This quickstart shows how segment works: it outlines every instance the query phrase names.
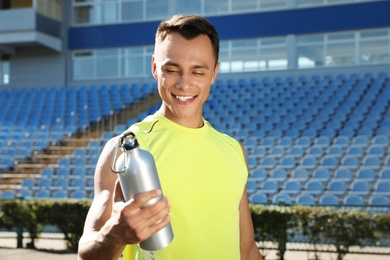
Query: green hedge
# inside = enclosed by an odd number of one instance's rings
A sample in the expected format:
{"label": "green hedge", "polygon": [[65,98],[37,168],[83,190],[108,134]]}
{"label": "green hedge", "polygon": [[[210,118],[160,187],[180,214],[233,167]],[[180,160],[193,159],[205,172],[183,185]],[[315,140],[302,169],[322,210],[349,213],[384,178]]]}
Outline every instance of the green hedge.
{"label": "green hedge", "polygon": [[279,257],[283,260],[288,236],[293,236],[297,233],[306,235],[310,243],[314,245],[314,249],[319,244],[331,244],[335,246],[338,255],[337,259],[340,260],[348,253],[351,246],[377,245],[378,240],[385,237],[390,239],[390,214],[372,214],[367,211],[363,211],[356,209],[339,209],[324,207],[314,207],[294,206],[290,207],[280,206],[252,205],[251,209],[256,239],[258,241],[273,241],[278,245]]}
{"label": "green hedge", "polygon": [[44,226],[49,225],[55,225],[64,235],[68,249],[77,251],[78,242],[82,234],[84,223],[91,201],[87,200],[4,200],[0,202],[0,228],[6,229],[19,228],[26,229],[30,235],[31,241],[29,247],[35,248],[34,241],[37,237],[38,238]]}
{"label": "green hedge", "polygon": [[[321,244],[334,244],[338,254],[338,259],[342,259],[348,253],[351,246],[363,246],[369,244],[373,245],[382,237],[390,238],[390,214],[371,214],[366,211],[338,209],[323,207],[285,206],[263,205],[251,205],[251,209],[256,241],[273,241],[278,245],[279,257],[283,260],[286,249],[288,238],[297,234],[304,234],[314,246]],[[76,251],[78,246],[78,241],[82,234],[84,222],[91,203],[91,200],[2,200],[0,204],[0,229],[23,228],[29,232],[31,239],[30,246],[34,248],[34,240],[39,237],[43,227],[47,225],[53,225],[58,227],[64,235],[69,249]]]}

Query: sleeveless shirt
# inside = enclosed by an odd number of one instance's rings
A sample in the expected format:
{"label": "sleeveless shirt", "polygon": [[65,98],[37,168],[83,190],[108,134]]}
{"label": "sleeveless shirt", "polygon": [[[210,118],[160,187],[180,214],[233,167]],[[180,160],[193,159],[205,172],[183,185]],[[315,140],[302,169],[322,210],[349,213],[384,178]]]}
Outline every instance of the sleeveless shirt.
{"label": "sleeveless shirt", "polygon": [[128,245],[124,252],[124,260],[136,259],[175,260],[183,259],[190,260],[221,259],[228,260],[240,259],[239,204],[246,184],[248,173],[243,153],[240,145],[236,140],[216,130],[204,119],[204,126],[196,129],[184,127],[173,122],[158,112],[129,128],[136,136],[141,148],[149,151],[154,156],[164,196],[167,196],[171,205],[170,215],[174,238],[170,245],[160,250],[154,251],[144,251],[136,245]]}

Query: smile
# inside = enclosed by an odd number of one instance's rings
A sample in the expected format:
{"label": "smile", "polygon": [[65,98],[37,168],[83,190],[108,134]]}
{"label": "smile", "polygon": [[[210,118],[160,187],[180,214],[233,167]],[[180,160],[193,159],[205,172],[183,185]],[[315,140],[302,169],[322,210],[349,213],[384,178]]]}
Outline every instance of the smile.
{"label": "smile", "polygon": [[195,96],[176,96],[178,95],[174,96],[177,97],[175,98],[183,102],[193,99]]}

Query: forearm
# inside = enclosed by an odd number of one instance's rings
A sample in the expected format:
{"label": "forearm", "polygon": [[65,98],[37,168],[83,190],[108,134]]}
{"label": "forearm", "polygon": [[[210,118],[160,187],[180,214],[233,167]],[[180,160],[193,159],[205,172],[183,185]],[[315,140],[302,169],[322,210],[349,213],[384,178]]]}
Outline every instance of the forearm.
{"label": "forearm", "polygon": [[122,253],[126,245],[119,241],[113,237],[104,234],[104,227],[101,231],[92,232],[88,235],[84,235],[80,240],[78,254],[79,260],[85,260],[94,259],[92,260],[101,259],[113,259],[117,260]]}

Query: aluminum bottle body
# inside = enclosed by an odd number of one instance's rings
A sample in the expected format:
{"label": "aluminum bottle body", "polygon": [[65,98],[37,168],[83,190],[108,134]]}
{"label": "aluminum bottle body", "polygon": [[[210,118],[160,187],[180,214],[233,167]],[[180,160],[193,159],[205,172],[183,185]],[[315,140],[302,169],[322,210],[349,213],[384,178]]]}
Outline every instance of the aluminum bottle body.
{"label": "aluminum bottle body", "polygon": [[[119,157],[116,163],[116,169],[127,169],[122,173],[118,174],[119,176],[121,187],[126,201],[133,199],[140,193],[156,189],[162,190],[153,156],[148,151],[138,148],[131,149],[125,152]],[[170,222],[169,224],[146,240],[141,242],[140,247],[145,250],[152,251],[158,250],[168,246],[173,239],[173,232]],[[151,200],[145,203],[143,207],[154,204],[162,198],[162,194],[160,197]]]}

